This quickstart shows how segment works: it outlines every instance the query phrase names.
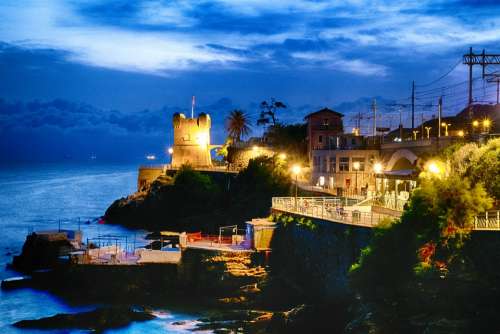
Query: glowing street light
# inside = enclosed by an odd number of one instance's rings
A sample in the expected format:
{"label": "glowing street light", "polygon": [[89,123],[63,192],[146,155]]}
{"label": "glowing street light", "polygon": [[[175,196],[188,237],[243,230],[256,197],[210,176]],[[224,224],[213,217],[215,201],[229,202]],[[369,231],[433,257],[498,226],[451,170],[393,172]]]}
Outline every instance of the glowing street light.
{"label": "glowing street light", "polygon": [[459,130],[457,134],[458,134],[459,137],[464,137],[464,131],[463,130]]}
{"label": "glowing street light", "polygon": [[383,169],[383,165],[379,162],[376,162],[373,167],[373,170],[375,174],[379,174],[381,173]]}
{"label": "glowing street light", "polygon": [[417,140],[417,134],[420,132],[417,130],[413,130],[414,141],[415,140]]}
{"label": "glowing street light", "polygon": [[444,122],[443,123],[442,121],[441,126],[445,128],[445,136],[448,136],[448,127],[452,125],[451,124]]}
{"label": "glowing street light", "polygon": [[286,153],[280,153],[278,157],[280,158],[278,159],[285,160],[286,160],[287,156]]}
{"label": "glowing street light", "polygon": [[355,161],[354,163],[353,161],[353,167],[355,171],[355,192],[356,196],[358,192],[358,186],[357,188],[358,182],[358,172],[360,168],[360,163],[359,161]]}
{"label": "glowing street light", "polygon": [[174,151],[175,150],[171,147],[168,148],[168,152],[171,156],[172,155]]}
{"label": "glowing street light", "polygon": [[488,119],[484,119],[483,122],[483,128],[484,132],[489,132],[489,129],[491,125],[491,121]]}
{"label": "glowing street light", "polygon": [[425,128],[427,136],[427,139],[431,138],[430,137],[430,130],[433,128],[429,126],[426,126]]}
{"label": "glowing street light", "polygon": [[436,176],[438,176],[442,173],[442,169],[440,167],[437,162],[433,161],[432,161],[427,164],[427,168],[428,172]]}
{"label": "glowing street light", "polygon": [[473,127],[478,127],[479,125],[479,121],[475,120],[472,122]]}

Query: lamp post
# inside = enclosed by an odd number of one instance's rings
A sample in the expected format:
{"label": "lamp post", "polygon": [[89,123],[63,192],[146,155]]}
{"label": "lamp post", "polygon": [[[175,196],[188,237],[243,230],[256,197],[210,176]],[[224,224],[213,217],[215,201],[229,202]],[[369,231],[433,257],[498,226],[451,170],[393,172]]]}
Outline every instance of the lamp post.
{"label": "lamp post", "polygon": [[489,129],[491,125],[491,121],[488,119],[484,119],[483,122],[483,131],[486,133],[490,132],[489,131]]}
{"label": "lamp post", "polygon": [[171,147],[168,148],[168,153],[170,156],[170,164],[172,164],[172,156],[174,151],[175,150]]}
{"label": "lamp post", "polygon": [[373,166],[373,170],[375,175],[375,191],[376,195],[378,195],[378,190],[379,192],[377,180],[377,175],[381,173],[383,169],[383,167],[381,163],[380,162],[376,162]]}
{"label": "lamp post", "polygon": [[479,126],[479,121],[475,120],[472,122],[473,129],[475,132],[476,128],[480,127]]}
{"label": "lamp post", "polygon": [[301,170],[301,169],[300,165],[296,164],[292,166],[292,172],[295,176],[295,211],[297,211],[298,205],[297,206],[298,188],[298,175],[300,174]]}
{"label": "lamp post", "polygon": [[360,165],[359,161],[355,161],[354,163],[353,161],[353,167],[355,171],[355,193],[357,196],[358,192],[358,188],[357,184],[358,178],[358,171],[360,167]]}
{"label": "lamp post", "polygon": [[430,137],[430,130],[433,128],[429,126],[426,126],[425,128],[427,136],[427,139],[431,138]]}
{"label": "lamp post", "polygon": [[417,130],[413,130],[413,134],[415,142],[417,139],[417,135],[419,131]]}
{"label": "lamp post", "polygon": [[445,128],[445,136],[448,136],[448,127],[452,125],[451,124],[444,122],[440,124],[442,125],[441,126]]}

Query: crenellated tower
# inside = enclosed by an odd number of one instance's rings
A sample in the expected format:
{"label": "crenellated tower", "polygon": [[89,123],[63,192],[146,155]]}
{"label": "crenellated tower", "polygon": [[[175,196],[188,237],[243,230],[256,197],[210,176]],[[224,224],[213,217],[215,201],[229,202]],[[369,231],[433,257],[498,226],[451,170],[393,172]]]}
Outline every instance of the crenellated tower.
{"label": "crenellated tower", "polygon": [[175,113],[173,117],[174,137],[174,141],[172,157],[172,167],[179,167],[187,163],[195,168],[204,167],[211,167],[212,163],[210,153],[210,134],[211,120],[209,115],[205,113],[201,113],[197,118],[187,118],[183,113]]}

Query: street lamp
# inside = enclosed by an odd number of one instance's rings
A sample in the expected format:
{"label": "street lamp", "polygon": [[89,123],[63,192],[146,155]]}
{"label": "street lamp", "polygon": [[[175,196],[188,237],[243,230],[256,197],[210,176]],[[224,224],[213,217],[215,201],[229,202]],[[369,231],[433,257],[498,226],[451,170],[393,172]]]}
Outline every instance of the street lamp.
{"label": "street lamp", "polygon": [[381,174],[383,170],[383,166],[382,163],[378,162],[376,162],[373,166],[373,170],[375,174],[375,190],[376,194],[378,194],[378,186],[377,177],[376,175]]}
{"label": "street lamp", "polygon": [[174,151],[172,147],[170,147],[168,148],[168,152],[171,156],[172,155]]}
{"label": "street lamp", "polygon": [[428,172],[436,176],[439,176],[442,172],[442,170],[437,161],[431,161],[427,164],[426,168]]}
{"label": "street lamp", "polygon": [[355,161],[354,163],[353,161],[353,167],[355,171],[355,193],[357,196],[358,192],[357,182],[358,176],[358,170],[360,169],[360,165],[359,161]]}
{"label": "street lamp", "polygon": [[293,175],[294,173],[295,177],[295,211],[297,211],[297,205],[298,187],[298,175],[300,174],[301,170],[301,169],[300,165],[296,164],[294,164],[291,170]]}
{"label": "street lamp", "polygon": [[430,130],[433,128],[429,126],[426,126],[425,129],[427,133],[427,139],[431,138],[430,137]]}
{"label": "street lamp", "polygon": [[284,160],[282,161],[286,160],[287,156],[286,153],[280,153],[278,157],[280,158],[278,159]]}
{"label": "street lamp", "polygon": [[441,126],[445,128],[445,136],[448,136],[448,127],[452,125],[451,124],[444,122],[440,124],[442,125]]}
{"label": "street lamp", "polygon": [[483,128],[484,132],[488,133],[489,131],[489,129],[491,125],[491,121],[488,119],[484,119],[483,122]]}
{"label": "street lamp", "polygon": [[417,140],[417,135],[419,131],[417,130],[413,130],[414,141],[415,140]]}
{"label": "street lamp", "polygon": [[459,130],[458,132],[458,136],[460,137],[464,137],[464,131],[463,130]]}

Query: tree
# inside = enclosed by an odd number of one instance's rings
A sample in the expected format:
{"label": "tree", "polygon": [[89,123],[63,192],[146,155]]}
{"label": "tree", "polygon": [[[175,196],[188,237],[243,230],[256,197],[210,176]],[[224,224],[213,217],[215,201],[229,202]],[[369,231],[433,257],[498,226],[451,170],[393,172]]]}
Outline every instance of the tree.
{"label": "tree", "polygon": [[[499,294],[496,287],[500,271],[496,265],[500,257],[494,249],[500,244],[500,238],[494,233],[472,233],[474,217],[488,210],[492,205],[496,189],[498,150],[499,142],[492,141],[480,147],[475,144],[468,144],[449,153],[440,175],[422,172],[419,187],[413,191],[409,202],[400,219],[390,224],[383,224],[374,230],[374,236],[369,245],[364,249],[358,262],[352,266],[350,273],[351,286],[363,297],[364,302],[374,303],[378,327],[408,324],[410,319],[423,310],[432,317],[455,319],[479,318],[478,311],[484,318],[477,323],[489,323],[485,310],[497,308]],[[404,331],[385,328],[380,332],[402,332]]]}
{"label": "tree", "polygon": [[250,120],[247,114],[241,110],[237,109],[231,111],[229,115],[226,119],[226,127],[229,137],[235,141],[235,142],[239,142],[243,136],[247,136],[251,131]]}
{"label": "tree", "polygon": [[260,111],[260,116],[257,122],[257,125],[264,125],[269,124],[271,120],[274,126],[275,125],[277,124],[276,115],[277,110],[286,108],[285,104],[279,101],[277,101],[273,98],[272,97],[270,102],[264,101],[262,101],[260,105],[261,113]]}

